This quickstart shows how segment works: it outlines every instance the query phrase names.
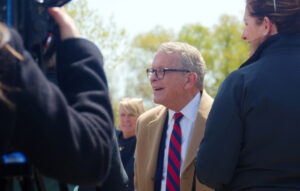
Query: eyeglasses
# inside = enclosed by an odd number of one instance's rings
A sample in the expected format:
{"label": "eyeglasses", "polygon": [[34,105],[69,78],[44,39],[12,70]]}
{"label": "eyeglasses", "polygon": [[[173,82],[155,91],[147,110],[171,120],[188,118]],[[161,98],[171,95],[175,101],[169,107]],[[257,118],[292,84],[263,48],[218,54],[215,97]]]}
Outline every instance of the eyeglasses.
{"label": "eyeglasses", "polygon": [[162,68],[152,69],[154,68],[149,68],[146,70],[148,78],[150,79],[153,73],[155,73],[156,78],[160,80],[162,80],[164,77],[166,72],[170,71],[173,72],[185,72],[189,73],[191,71],[184,69],[176,69]]}

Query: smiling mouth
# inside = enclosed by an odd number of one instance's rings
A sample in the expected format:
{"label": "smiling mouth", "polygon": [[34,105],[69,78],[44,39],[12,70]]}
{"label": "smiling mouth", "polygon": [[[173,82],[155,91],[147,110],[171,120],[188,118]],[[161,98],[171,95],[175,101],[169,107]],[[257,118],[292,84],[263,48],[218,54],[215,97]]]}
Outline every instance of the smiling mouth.
{"label": "smiling mouth", "polygon": [[163,90],[163,88],[154,88],[154,91],[158,91]]}

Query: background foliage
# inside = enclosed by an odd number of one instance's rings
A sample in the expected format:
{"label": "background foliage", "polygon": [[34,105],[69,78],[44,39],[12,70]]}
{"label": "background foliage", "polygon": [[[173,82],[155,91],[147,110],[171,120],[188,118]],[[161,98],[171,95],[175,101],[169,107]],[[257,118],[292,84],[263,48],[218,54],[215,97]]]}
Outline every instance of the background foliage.
{"label": "background foliage", "polygon": [[105,68],[109,85],[111,98],[114,110],[116,125],[118,124],[118,120],[117,109],[119,100],[124,97],[143,97],[146,108],[154,107],[152,90],[149,81],[146,76],[146,68],[150,67],[156,51],[162,42],[177,41],[186,42],[196,47],[202,54],[206,62],[208,70],[205,80],[205,89],[214,97],[220,84],[228,74],[239,67],[248,58],[248,47],[246,42],[241,40],[241,35],[243,27],[243,23],[233,16],[225,15],[221,16],[218,23],[211,28],[204,27],[200,23],[188,24],[182,27],[178,33],[166,29],[162,26],[157,26],[148,32],[136,35],[133,39],[129,38],[125,30],[118,27],[112,18],[101,18],[96,10],[92,10],[87,6],[88,0],[82,0],[75,3],[69,3],[66,7],[67,10],[74,19],[79,29],[82,36],[87,38],[96,43],[103,53],[105,60]]}

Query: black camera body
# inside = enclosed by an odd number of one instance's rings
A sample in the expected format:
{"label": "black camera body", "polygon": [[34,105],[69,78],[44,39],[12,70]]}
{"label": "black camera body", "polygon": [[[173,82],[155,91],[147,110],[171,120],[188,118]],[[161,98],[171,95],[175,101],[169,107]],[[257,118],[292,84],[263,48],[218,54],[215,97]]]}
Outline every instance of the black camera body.
{"label": "black camera body", "polygon": [[71,0],[0,0],[0,21],[4,23],[9,27],[15,28],[21,35],[24,41],[24,45],[27,50],[31,53],[33,57],[40,65],[46,60],[50,58],[54,51],[54,47],[55,41],[59,39],[58,29],[54,22],[48,13],[47,7],[62,6]]}

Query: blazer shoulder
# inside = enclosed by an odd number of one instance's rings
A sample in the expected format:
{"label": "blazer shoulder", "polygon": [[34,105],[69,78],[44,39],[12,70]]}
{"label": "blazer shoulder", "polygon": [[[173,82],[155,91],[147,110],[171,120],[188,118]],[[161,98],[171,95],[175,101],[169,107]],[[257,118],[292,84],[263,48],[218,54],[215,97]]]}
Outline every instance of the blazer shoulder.
{"label": "blazer shoulder", "polygon": [[155,123],[159,121],[165,117],[168,109],[163,106],[159,105],[145,112],[141,115],[138,117],[137,122],[136,131],[138,132],[139,129],[144,128],[150,126],[148,125],[153,123],[151,122],[155,122]]}
{"label": "blazer shoulder", "polygon": [[201,111],[206,111],[208,114],[213,104],[214,100],[204,89],[200,103],[199,109],[203,110]]}
{"label": "blazer shoulder", "polygon": [[204,90],[202,94],[202,97],[200,102],[199,109],[198,111],[201,116],[205,119],[207,119],[209,113],[213,104],[214,100],[208,93]]}
{"label": "blazer shoulder", "polygon": [[157,106],[145,112],[138,117],[138,121],[146,121],[154,119],[158,117],[164,113],[164,112],[168,109],[164,107],[165,106],[160,105],[158,106]]}

